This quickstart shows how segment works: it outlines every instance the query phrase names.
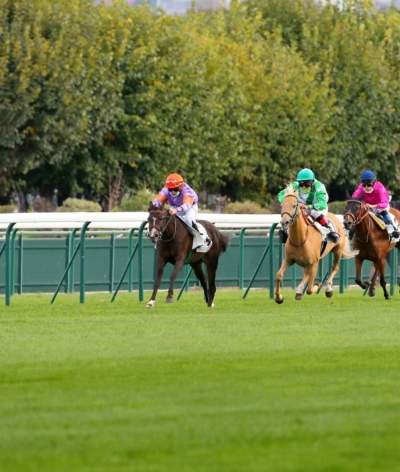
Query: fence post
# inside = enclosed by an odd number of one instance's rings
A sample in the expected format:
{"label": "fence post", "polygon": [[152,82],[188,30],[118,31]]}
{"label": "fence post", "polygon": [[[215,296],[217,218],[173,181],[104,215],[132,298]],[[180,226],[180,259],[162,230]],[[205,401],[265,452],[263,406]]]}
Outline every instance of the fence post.
{"label": "fence post", "polygon": [[239,289],[242,290],[244,286],[244,238],[246,230],[246,228],[242,228],[240,232],[239,245]]}
{"label": "fence post", "polygon": [[85,242],[86,230],[90,222],[85,222],[81,229],[80,242],[80,303],[84,303],[85,301]]}
{"label": "fence post", "polygon": [[270,299],[274,299],[274,271],[273,267],[274,257],[274,231],[277,225],[275,222],[271,227],[269,235],[269,245],[270,249],[269,258],[270,265],[269,270],[269,279],[270,295]]}
{"label": "fence post", "polygon": [[10,223],[7,228],[6,233],[5,246],[6,266],[5,289],[5,302],[6,306],[10,306],[11,292],[11,287],[10,289],[11,281],[11,252],[10,237],[12,229],[16,223]]}

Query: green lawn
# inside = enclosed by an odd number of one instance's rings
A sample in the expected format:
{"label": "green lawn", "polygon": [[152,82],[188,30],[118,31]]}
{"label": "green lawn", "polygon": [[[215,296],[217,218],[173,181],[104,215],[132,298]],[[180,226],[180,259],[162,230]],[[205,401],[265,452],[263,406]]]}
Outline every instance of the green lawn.
{"label": "green lawn", "polygon": [[200,292],[184,293],[179,303],[164,304],[165,292],[160,292],[155,308],[150,310],[137,301],[137,293],[121,293],[112,304],[110,294],[86,295],[86,304],[79,304],[79,294],[58,296],[54,304],[50,306],[51,295],[14,296],[9,307],[4,307],[4,297],[0,297],[0,472],[53,471],[77,472],[164,471],[179,472],[400,471],[400,294],[386,302],[379,287],[373,300],[357,288],[327,300],[323,293],[295,301],[293,291],[284,291],[285,301],[281,306],[269,299],[269,291],[251,291],[245,301],[240,290],[218,290],[215,309],[207,309]]}

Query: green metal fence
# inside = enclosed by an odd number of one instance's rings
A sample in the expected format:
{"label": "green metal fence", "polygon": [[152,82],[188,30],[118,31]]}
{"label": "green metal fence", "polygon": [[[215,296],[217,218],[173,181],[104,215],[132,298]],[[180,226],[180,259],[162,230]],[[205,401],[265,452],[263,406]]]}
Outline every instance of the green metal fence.
{"label": "green metal fence", "polygon": [[[16,231],[11,230],[9,236],[9,251],[5,251],[5,245],[0,243],[0,292],[6,296],[6,305],[10,304],[10,297],[15,294],[30,293],[45,293],[54,294],[50,301],[54,302],[59,291],[67,293],[79,292],[82,304],[86,292],[104,291],[113,294],[112,299],[116,298],[118,290],[137,291],[141,302],[144,297],[143,292],[152,288],[155,275],[155,260],[156,252],[151,242],[143,236],[144,225],[140,230],[120,231],[88,231],[82,230],[42,232]],[[244,297],[248,295],[250,288],[268,288],[273,299],[275,275],[279,268],[284,254],[283,246],[274,234],[274,227],[270,231],[244,229],[235,232],[229,250],[221,256],[216,281],[218,287],[236,287],[246,289]],[[334,280],[334,284],[339,286],[342,293],[347,286],[354,283],[355,273],[354,260],[342,261],[339,273]],[[176,283],[176,291],[200,285],[194,275],[189,273],[190,267],[186,267],[179,276]],[[302,268],[294,266],[285,273],[283,286],[293,288],[299,284],[302,278]],[[391,283],[392,296],[397,279],[398,252],[393,250],[391,267],[387,267],[387,275]],[[331,258],[325,257],[319,264],[318,280],[323,280],[332,263]],[[167,289],[172,266],[167,265],[160,289]],[[363,278],[367,280],[372,265],[366,261],[363,268]]]}

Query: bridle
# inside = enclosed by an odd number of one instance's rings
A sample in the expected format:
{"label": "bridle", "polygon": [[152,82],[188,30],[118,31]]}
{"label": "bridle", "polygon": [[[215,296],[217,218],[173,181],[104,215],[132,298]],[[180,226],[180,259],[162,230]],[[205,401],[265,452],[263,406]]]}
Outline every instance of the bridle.
{"label": "bridle", "polygon": [[[343,216],[343,220],[345,220],[346,216],[350,217],[352,221],[350,231],[353,230],[356,225],[360,224],[362,220],[368,216],[369,212],[368,208],[363,201],[355,200],[348,200],[347,204],[348,203],[359,203],[360,207],[359,213],[355,214],[354,210],[345,212]],[[368,229],[366,234],[365,239],[360,238],[356,236],[357,240],[364,243],[368,241],[370,229],[371,220],[369,218],[368,223]]]}
{"label": "bridle", "polygon": [[287,224],[291,225],[294,223],[299,216],[300,214],[300,208],[298,203],[297,196],[293,194],[288,194],[284,196],[284,199],[288,197],[292,197],[296,198],[297,203],[296,206],[295,211],[293,215],[286,211],[281,213],[281,217],[286,214],[287,215],[290,217],[289,223]]}
{"label": "bridle", "polygon": [[[168,225],[171,219],[175,215],[170,215],[167,211],[155,210],[150,210],[148,219],[149,223],[149,228],[148,237],[152,229],[154,228],[158,231],[157,238],[155,245],[159,241],[164,242],[168,242],[172,240],[175,236],[176,232],[176,218],[174,218],[174,232],[171,238],[167,240],[161,238]],[[156,221],[161,221],[161,227],[157,226]],[[155,213],[159,215],[155,217],[151,215]],[[150,224],[150,219],[153,219],[153,224]]]}
{"label": "bridle", "polygon": [[284,196],[284,199],[288,197],[292,197],[296,198],[296,205],[294,214],[292,214],[286,211],[281,213],[281,217],[285,214],[289,216],[290,220],[289,219],[288,225],[292,225],[298,218],[299,217],[301,213],[303,217],[304,218],[307,225],[306,235],[304,241],[300,244],[299,245],[292,242],[289,235],[289,243],[293,246],[298,248],[302,247],[305,243],[308,237],[308,232],[309,226],[310,224],[305,216],[304,211],[303,213],[300,209],[299,203],[297,199],[297,195],[293,194],[288,194]]}

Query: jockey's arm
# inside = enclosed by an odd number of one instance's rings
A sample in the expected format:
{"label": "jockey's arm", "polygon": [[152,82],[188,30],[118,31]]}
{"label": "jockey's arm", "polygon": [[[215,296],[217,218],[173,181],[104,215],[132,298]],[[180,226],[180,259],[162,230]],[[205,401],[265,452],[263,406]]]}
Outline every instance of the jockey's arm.
{"label": "jockey's arm", "polygon": [[189,196],[184,196],[182,205],[178,207],[174,207],[169,210],[169,211],[170,214],[174,214],[178,212],[187,212],[192,205],[193,207],[194,202],[193,198]]}
{"label": "jockey's arm", "polygon": [[154,199],[152,203],[157,206],[158,206],[162,203],[167,201],[168,200],[166,196],[161,193],[159,193]]}

